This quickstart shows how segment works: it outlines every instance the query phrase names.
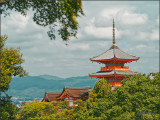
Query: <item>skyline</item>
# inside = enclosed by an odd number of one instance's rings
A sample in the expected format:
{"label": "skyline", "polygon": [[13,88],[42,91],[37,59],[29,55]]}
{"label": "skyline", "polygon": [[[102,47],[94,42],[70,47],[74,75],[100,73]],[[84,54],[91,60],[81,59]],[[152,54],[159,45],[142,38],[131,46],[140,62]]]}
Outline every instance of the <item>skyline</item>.
{"label": "skyline", "polygon": [[24,67],[29,74],[30,75],[41,75],[46,74],[66,78],[66,77],[83,76],[96,71],[100,70],[100,68],[104,66],[96,63],[92,63],[89,59],[100,54],[104,52],[111,47],[112,43],[112,19],[114,18],[115,22],[116,34],[116,42],[117,46],[125,52],[135,56],[140,57],[139,61],[128,64],[125,66],[129,65],[131,70],[134,71],[144,73],[155,72],[159,72],[159,10],[158,1],[136,1],[132,2],[126,1],[121,2],[101,1],[82,1],[84,11],[85,15],[78,19],[79,25],[78,36],[77,34],[78,39],[74,38],[71,38],[67,47],[59,36],[57,36],[56,40],[50,40],[47,34],[48,28],[44,28],[37,25],[32,21],[33,12],[29,11],[26,17],[23,16],[16,12],[12,12],[12,14],[6,18],[2,17],[1,25],[2,35],[8,35],[8,39],[6,43],[7,47],[13,47],[15,48],[20,47],[22,53],[25,60],[23,64]]}

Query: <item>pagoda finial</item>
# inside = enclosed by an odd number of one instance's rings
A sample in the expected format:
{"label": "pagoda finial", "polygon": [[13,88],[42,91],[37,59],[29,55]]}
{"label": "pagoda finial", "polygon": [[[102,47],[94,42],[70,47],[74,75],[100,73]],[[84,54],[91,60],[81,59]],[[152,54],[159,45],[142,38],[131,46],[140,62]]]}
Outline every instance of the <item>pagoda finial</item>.
{"label": "pagoda finial", "polygon": [[115,45],[115,29],[114,18],[113,19],[113,45]]}

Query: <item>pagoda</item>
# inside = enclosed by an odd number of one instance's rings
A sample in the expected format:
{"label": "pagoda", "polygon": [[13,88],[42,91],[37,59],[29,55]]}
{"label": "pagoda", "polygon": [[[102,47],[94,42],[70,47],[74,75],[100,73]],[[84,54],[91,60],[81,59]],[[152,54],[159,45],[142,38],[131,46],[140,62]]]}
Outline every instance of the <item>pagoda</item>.
{"label": "pagoda", "polygon": [[105,67],[101,67],[101,70],[95,73],[90,73],[89,76],[91,77],[95,77],[99,79],[101,78],[105,78],[110,85],[114,88],[117,86],[121,86],[122,85],[121,82],[125,76],[126,75],[133,76],[131,75],[139,74],[139,73],[131,71],[130,71],[128,66],[124,66],[125,63],[130,63],[130,62],[139,60],[139,57],[134,56],[129,54],[125,52],[120,49],[119,48],[116,44],[115,39],[115,29],[114,18],[113,21],[113,43],[111,47],[108,50],[101,54],[92,58],[90,58],[90,61],[100,63],[105,65]]}

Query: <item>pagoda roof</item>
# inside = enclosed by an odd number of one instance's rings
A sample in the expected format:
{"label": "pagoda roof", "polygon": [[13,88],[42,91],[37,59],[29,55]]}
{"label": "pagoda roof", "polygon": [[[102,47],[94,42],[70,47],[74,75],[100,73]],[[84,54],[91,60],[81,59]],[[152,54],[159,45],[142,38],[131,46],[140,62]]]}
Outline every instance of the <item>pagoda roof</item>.
{"label": "pagoda roof", "polygon": [[90,87],[64,87],[64,88],[61,94],[58,96],[56,97],[59,98],[65,91],[66,93],[69,97],[77,98],[80,98],[83,94],[90,91],[90,89],[93,89]]}
{"label": "pagoda roof", "polygon": [[115,74],[120,75],[134,75],[139,74],[141,73],[130,71],[131,70],[124,71],[116,70],[114,71],[100,71],[95,73],[91,73],[88,75],[92,76],[96,76],[94,77],[99,76],[113,75]]}
{"label": "pagoda roof", "polygon": [[55,101],[58,99],[56,97],[62,93],[60,92],[46,92],[44,97],[42,101],[48,101],[46,102]]}
{"label": "pagoda roof", "polygon": [[119,48],[119,47],[114,44],[109,48],[111,49],[109,49],[103,53],[99,55],[89,59],[92,61],[96,61],[107,60],[115,58],[119,59],[132,60],[132,61],[137,60],[140,58],[129,54],[125,52],[120,49]]}

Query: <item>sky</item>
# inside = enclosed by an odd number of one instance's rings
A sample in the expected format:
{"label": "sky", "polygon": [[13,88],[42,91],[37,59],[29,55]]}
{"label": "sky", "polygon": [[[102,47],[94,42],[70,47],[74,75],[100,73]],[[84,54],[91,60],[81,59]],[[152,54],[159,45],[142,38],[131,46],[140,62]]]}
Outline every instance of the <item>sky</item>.
{"label": "sky", "polygon": [[56,36],[56,40],[50,40],[47,34],[48,29],[37,25],[33,21],[33,12],[29,11],[26,17],[16,12],[12,12],[7,18],[2,17],[1,24],[1,29],[2,35],[8,35],[8,39],[5,46],[15,48],[20,48],[21,52],[25,61],[22,65],[27,72],[32,76],[44,75],[45,74],[67,78],[65,77],[85,76],[90,73],[99,71],[100,67],[104,67],[104,64],[92,63],[89,59],[102,53],[111,47],[112,43],[112,19],[114,18],[115,22],[116,36],[116,43],[119,48],[124,51],[132,55],[134,55],[141,58],[137,62],[133,62],[125,65],[130,67],[130,70],[142,73],[159,72],[159,2],[157,1],[114,1],[82,1],[85,16],[78,18],[79,25],[78,36],[77,34],[78,39],[74,38],[71,38],[67,47],[60,37],[61,36]]}

